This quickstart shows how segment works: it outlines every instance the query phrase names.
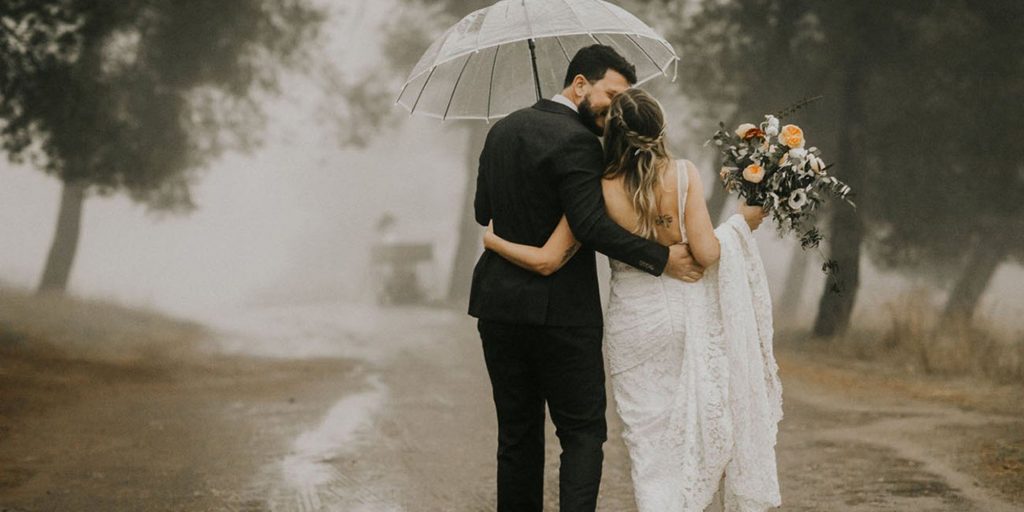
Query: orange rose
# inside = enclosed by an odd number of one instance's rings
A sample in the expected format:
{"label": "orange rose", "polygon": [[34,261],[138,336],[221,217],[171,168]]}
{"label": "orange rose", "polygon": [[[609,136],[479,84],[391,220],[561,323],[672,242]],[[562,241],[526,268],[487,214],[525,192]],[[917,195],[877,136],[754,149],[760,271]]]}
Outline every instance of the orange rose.
{"label": "orange rose", "polygon": [[790,124],[783,126],[778,137],[779,142],[791,148],[802,148],[805,143],[803,132],[798,126]]}
{"label": "orange rose", "polygon": [[742,174],[744,179],[752,183],[758,183],[762,181],[764,177],[764,170],[760,165],[756,164],[751,164],[744,169]]}
{"label": "orange rose", "polygon": [[744,138],[749,131],[757,128],[755,124],[749,123],[744,123],[739,125],[735,132],[738,137]]}
{"label": "orange rose", "polygon": [[737,128],[735,132],[740,138],[745,140],[757,137],[764,137],[765,133],[755,125],[750,123],[744,123]]}

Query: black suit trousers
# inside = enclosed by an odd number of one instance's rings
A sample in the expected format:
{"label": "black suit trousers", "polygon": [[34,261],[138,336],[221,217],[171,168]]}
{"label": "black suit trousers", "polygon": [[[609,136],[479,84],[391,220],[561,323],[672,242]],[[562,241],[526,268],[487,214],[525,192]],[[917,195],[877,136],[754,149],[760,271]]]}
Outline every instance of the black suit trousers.
{"label": "black suit trousers", "polygon": [[491,381],[498,422],[498,512],[527,512],[542,511],[543,493],[545,402],[551,415],[562,450],[559,478],[561,512],[591,512],[595,510],[602,469],[604,442],[607,438],[605,380],[603,364],[601,327],[565,327],[510,324],[479,320],[478,325],[486,364]]}

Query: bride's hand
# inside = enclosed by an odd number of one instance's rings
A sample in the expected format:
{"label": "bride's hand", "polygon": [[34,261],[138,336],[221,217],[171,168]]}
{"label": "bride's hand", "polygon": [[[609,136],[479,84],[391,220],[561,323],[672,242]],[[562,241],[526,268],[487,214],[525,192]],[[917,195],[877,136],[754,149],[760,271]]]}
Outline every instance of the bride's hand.
{"label": "bride's hand", "polygon": [[496,237],[493,230],[493,220],[491,220],[488,225],[484,233],[483,238],[484,249],[493,249],[493,247]]}
{"label": "bride's hand", "polygon": [[745,199],[740,198],[737,208],[737,212],[743,216],[751,231],[755,231],[760,225],[764,219],[768,216],[768,212],[760,206],[753,206],[747,205]]}

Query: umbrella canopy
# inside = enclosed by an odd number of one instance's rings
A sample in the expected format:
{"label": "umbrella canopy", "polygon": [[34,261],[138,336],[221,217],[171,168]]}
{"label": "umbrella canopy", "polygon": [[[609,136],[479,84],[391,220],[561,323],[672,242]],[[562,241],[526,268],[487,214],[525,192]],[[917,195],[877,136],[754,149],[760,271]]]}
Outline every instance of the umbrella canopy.
{"label": "umbrella canopy", "polygon": [[678,58],[671,45],[650,27],[622,8],[601,0],[502,0],[489,7],[471,13],[449,29],[432,44],[418,62],[404,86],[397,102],[409,111],[443,119],[496,119],[561,91],[568,64],[578,49],[597,43],[610,46],[636,66],[639,84],[669,72]]}

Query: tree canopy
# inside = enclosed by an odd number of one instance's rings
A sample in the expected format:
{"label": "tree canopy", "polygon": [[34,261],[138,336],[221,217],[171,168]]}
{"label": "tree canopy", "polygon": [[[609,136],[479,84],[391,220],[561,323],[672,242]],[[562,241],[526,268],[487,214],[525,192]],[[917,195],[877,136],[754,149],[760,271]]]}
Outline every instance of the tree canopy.
{"label": "tree canopy", "polygon": [[196,171],[227,148],[250,148],[262,117],[255,91],[274,89],[278,62],[295,62],[305,42],[314,36],[323,15],[303,0],[244,0],[228,2],[213,0],[95,2],[87,0],[8,0],[0,10],[0,113],[0,140],[9,157],[16,162],[28,160],[67,183],[84,184],[101,193],[126,192],[134,199],[156,209],[190,209],[193,205],[188,186]]}

